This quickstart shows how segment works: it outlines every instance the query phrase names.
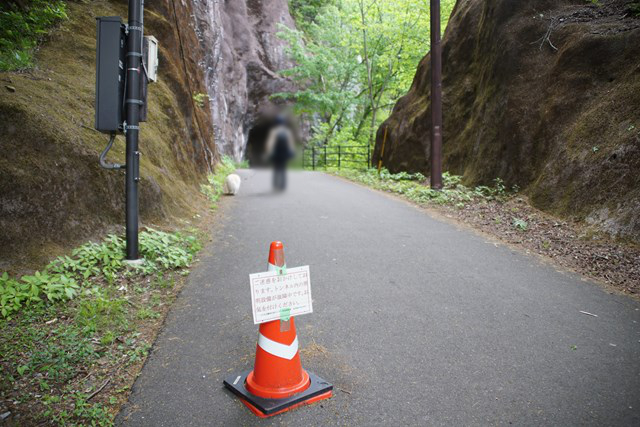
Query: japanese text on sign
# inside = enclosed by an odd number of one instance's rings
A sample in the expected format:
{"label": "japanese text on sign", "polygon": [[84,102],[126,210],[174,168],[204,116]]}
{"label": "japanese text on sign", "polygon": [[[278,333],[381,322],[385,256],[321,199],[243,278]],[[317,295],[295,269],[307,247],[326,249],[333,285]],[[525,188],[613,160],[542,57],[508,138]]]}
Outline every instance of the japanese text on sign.
{"label": "japanese text on sign", "polygon": [[251,293],[254,324],[258,324],[280,319],[283,310],[293,316],[312,313],[312,304],[309,266],[288,268],[285,274],[280,274],[276,271],[252,274],[250,276]]}

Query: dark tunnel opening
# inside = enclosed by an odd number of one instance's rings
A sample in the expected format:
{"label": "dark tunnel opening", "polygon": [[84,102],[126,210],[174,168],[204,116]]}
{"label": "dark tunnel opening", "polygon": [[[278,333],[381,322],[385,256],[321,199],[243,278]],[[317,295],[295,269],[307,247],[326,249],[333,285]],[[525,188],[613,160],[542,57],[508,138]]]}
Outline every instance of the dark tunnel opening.
{"label": "dark tunnel opening", "polygon": [[259,167],[266,166],[267,162],[265,161],[264,156],[268,134],[272,126],[272,124],[266,121],[259,122],[254,126],[251,129],[248,136],[247,146],[245,152],[245,158],[249,163],[250,167]]}

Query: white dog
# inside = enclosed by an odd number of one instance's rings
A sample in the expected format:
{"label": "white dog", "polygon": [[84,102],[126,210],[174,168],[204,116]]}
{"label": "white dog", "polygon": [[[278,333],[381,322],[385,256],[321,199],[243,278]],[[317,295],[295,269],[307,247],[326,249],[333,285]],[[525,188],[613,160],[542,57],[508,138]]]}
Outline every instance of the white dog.
{"label": "white dog", "polygon": [[223,187],[224,194],[231,195],[235,195],[239,191],[241,183],[241,179],[239,175],[235,174],[231,174],[226,177]]}

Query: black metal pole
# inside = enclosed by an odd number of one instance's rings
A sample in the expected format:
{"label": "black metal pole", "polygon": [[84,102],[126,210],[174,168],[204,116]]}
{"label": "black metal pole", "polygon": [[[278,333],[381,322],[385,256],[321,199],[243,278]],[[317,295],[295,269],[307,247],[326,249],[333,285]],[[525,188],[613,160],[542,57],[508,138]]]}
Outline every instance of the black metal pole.
{"label": "black metal pole", "polygon": [[442,89],[442,59],[441,36],[440,0],[430,0],[430,15],[431,27],[430,31],[431,43],[431,100],[432,118],[431,141],[431,188],[438,190],[442,189]]}
{"label": "black metal pole", "polygon": [[126,101],[126,124],[125,128],[126,136],[126,259],[131,260],[139,259],[138,240],[138,210],[139,156],[138,146],[139,128],[139,116],[141,103],[140,96],[140,80],[143,76],[141,67],[142,53],[143,21],[143,0],[129,0],[127,48],[127,80]]}
{"label": "black metal pole", "polygon": [[341,147],[342,146],[338,145],[338,167],[339,171],[341,167]]}
{"label": "black metal pole", "polygon": [[312,170],[315,170],[316,166],[316,150],[314,146],[312,149]]}
{"label": "black metal pole", "polygon": [[324,168],[326,171],[327,167],[327,146],[325,143],[324,148]]}

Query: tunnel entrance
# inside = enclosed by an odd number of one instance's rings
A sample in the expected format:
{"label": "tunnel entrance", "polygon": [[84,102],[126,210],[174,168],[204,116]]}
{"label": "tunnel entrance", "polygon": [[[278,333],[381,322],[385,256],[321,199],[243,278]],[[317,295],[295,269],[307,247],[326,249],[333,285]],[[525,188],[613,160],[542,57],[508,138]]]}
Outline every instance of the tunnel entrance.
{"label": "tunnel entrance", "polygon": [[245,158],[249,163],[250,167],[258,167],[265,166],[267,163],[264,158],[265,151],[268,134],[273,125],[268,121],[262,121],[251,128],[248,137],[247,146],[245,152]]}

